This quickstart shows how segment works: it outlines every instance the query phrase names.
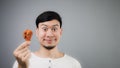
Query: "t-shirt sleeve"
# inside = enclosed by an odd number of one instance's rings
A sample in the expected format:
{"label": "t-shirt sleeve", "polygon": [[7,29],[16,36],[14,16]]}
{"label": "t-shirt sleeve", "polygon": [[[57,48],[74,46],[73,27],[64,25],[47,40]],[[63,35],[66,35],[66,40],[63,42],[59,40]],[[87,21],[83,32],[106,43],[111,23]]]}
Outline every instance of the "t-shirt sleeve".
{"label": "t-shirt sleeve", "polygon": [[80,63],[77,61],[76,60],[75,68],[82,68]]}
{"label": "t-shirt sleeve", "polygon": [[[76,59],[68,55],[66,55],[65,58],[66,60],[70,62],[70,63],[72,66],[72,68],[82,68],[82,67],[79,61]],[[71,64],[71,63],[72,63],[73,64]]]}
{"label": "t-shirt sleeve", "polygon": [[16,60],[13,65],[13,68],[18,68],[18,64]]}

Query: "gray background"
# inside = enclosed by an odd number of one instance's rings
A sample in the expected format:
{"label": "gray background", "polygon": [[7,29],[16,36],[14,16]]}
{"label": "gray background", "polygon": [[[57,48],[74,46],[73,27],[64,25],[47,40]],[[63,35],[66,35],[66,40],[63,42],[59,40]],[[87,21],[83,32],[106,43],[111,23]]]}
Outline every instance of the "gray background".
{"label": "gray background", "polygon": [[33,30],[34,34],[32,38],[31,46],[30,47],[31,51],[34,51],[38,49],[39,45],[37,39],[35,35],[35,20],[38,15],[44,11],[49,10],[53,10],[57,12],[61,15],[63,22],[63,34],[59,45],[60,50],[76,58],[81,63],[82,67],[83,68],[120,68],[120,1],[118,0],[4,0],[0,0],[0,68],[11,68],[15,60],[15,59],[12,53],[16,47],[24,41],[22,34],[23,30],[28,29],[26,28]]}

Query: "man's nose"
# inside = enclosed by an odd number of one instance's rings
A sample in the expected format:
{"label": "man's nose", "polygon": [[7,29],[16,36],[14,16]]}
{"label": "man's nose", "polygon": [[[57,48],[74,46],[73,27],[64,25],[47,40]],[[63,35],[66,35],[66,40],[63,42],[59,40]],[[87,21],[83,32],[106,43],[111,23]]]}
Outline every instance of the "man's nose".
{"label": "man's nose", "polygon": [[52,37],[53,35],[53,33],[51,29],[49,29],[46,34],[46,36]]}

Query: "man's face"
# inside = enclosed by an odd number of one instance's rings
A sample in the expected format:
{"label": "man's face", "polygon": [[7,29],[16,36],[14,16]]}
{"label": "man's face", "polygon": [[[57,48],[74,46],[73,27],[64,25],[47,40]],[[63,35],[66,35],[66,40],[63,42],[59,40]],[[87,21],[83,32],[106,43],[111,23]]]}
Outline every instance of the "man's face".
{"label": "man's face", "polygon": [[50,20],[52,21],[47,21],[39,24],[37,29],[36,30],[36,34],[40,42],[40,44],[44,47],[53,47],[54,48],[58,43],[60,39],[62,32],[62,28],[61,30],[59,21],[55,20]]}

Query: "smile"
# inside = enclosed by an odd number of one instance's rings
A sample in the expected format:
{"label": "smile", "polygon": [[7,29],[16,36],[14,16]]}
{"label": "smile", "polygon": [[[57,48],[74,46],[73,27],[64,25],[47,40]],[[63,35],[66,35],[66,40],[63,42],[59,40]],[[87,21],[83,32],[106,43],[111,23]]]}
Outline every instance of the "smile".
{"label": "smile", "polygon": [[44,41],[48,43],[51,43],[57,40],[55,39],[44,39]]}

